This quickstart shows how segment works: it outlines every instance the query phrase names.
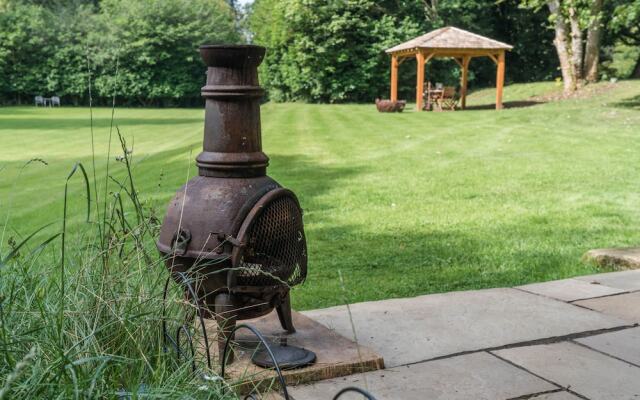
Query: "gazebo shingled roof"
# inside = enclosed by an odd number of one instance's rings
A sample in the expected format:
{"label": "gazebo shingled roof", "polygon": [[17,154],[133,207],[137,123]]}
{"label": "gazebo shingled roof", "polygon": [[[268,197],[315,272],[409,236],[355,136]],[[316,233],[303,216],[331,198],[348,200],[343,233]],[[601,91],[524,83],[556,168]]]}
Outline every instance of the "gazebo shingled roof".
{"label": "gazebo shingled roof", "polygon": [[422,101],[424,85],[424,72],[425,64],[433,57],[445,57],[452,58],[462,67],[461,82],[461,105],[463,109],[466,104],[466,98],[468,67],[470,60],[475,57],[485,56],[490,58],[497,64],[496,89],[496,109],[502,109],[502,91],[504,82],[505,52],[512,49],[511,45],[460,29],[450,26],[435,30],[388,49],[386,53],[390,54],[392,58],[391,83],[391,100],[397,100],[397,74],[400,63],[406,59],[415,57],[418,64],[416,92],[416,106],[418,110],[422,110]]}
{"label": "gazebo shingled roof", "polygon": [[512,46],[502,42],[498,41],[451,26],[432,31],[386,50],[387,53],[393,53],[405,50],[413,50],[418,48],[457,49],[500,49],[511,50]]}

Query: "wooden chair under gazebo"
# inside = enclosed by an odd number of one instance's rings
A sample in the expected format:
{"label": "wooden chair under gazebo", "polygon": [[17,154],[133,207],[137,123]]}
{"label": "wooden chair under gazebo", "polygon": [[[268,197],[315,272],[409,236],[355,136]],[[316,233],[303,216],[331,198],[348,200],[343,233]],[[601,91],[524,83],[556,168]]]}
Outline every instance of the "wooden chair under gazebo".
{"label": "wooden chair under gazebo", "polygon": [[468,69],[471,58],[487,56],[497,65],[496,82],[496,109],[502,109],[502,96],[504,83],[505,63],[505,52],[512,49],[511,45],[491,39],[454,27],[445,27],[428,33],[386,50],[391,56],[391,101],[397,101],[398,81],[398,75],[399,65],[408,59],[415,57],[417,63],[416,110],[423,110],[423,100],[426,63],[433,58],[453,58],[462,70],[460,87],[460,108],[465,109],[466,103]]}

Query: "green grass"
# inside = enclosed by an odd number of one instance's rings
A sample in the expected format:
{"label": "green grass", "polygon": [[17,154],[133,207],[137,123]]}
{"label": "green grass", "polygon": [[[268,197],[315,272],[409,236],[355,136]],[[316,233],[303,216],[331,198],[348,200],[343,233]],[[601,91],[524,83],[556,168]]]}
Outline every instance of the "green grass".
{"label": "green grass", "polygon": [[[595,98],[534,105],[530,97],[559,90],[555,83],[508,86],[504,97],[508,105],[530,105],[497,112],[485,108],[494,98],[493,90],[475,92],[469,99],[476,112],[379,114],[372,105],[339,105],[268,104],[263,107],[264,149],[272,158],[271,175],[298,193],[304,208],[310,256],[310,275],[306,284],[293,292],[297,309],[326,306],[345,302],[494,286],[504,286],[593,272],[596,267],[579,262],[582,252],[593,247],[638,244],[638,142],[635,136],[640,124],[640,82],[621,82],[607,92],[608,84],[594,88]],[[117,134],[110,135],[111,109],[94,109],[95,173],[93,167],[89,112],[86,108],[39,109],[26,107],[0,109],[0,244],[0,398],[115,398],[119,392],[139,393],[146,398],[196,398],[219,400],[237,398],[214,377],[220,366],[206,371],[203,358],[197,355],[198,373],[191,373],[191,361],[163,351],[161,326],[163,282],[168,275],[153,246],[158,221],[174,191],[196,172],[193,161],[201,143],[203,111],[116,109],[116,124],[127,140],[126,164]],[[174,332],[188,314],[179,285],[172,285],[168,300],[169,329]],[[18,244],[33,231],[52,222],[24,247]],[[78,169],[68,177],[77,160],[89,171],[88,183]],[[87,224],[87,182],[90,186],[92,213]],[[202,339],[192,323],[184,325],[197,342]],[[339,273],[344,277],[346,293],[341,289]],[[64,196],[67,178],[70,192]],[[51,237],[46,246],[37,245]]]}
{"label": "green grass", "polygon": [[[294,292],[294,307],[301,309],[330,306],[344,301],[337,274],[342,272],[351,302],[447,291],[513,285],[592,273],[596,267],[582,263],[580,257],[586,250],[597,247],[637,245],[640,240],[638,207],[640,180],[640,82],[624,81],[605,94],[585,100],[569,100],[501,111],[475,110],[465,112],[378,114],[373,105],[266,104],[262,109],[264,151],[271,157],[270,175],[299,195],[305,214],[310,257],[308,282]],[[88,108],[37,109],[32,107],[0,108],[0,219],[10,210],[8,237],[19,238],[48,222],[61,221],[64,180],[76,160],[92,166]],[[200,150],[204,111],[193,109],[116,109],[115,122],[133,148],[135,181],[142,198],[162,216],[167,202],[189,173],[195,173],[193,160]],[[103,193],[111,109],[94,109],[96,159],[99,193]],[[505,102],[516,102],[557,89],[553,82],[506,87]],[[72,187],[70,231],[81,231],[84,212],[83,185],[78,181]],[[479,105],[493,101],[493,90],[472,93],[468,104]],[[21,166],[31,158],[43,158],[48,164],[31,163],[17,179]],[[111,173],[124,177],[122,163],[111,163]],[[166,274],[161,266],[147,273]],[[120,153],[112,149],[111,159]]]}

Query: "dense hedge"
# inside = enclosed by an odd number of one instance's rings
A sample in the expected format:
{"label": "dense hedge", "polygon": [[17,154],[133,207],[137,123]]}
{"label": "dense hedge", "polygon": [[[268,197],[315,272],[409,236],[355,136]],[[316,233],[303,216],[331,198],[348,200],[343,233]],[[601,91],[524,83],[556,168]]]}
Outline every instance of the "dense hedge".
{"label": "dense hedge", "polygon": [[[544,7],[538,9],[524,8],[520,0],[256,0],[245,10],[238,10],[235,0],[0,0],[0,104],[31,103],[35,95],[61,95],[65,104],[87,104],[90,83],[95,104],[108,104],[115,92],[121,105],[186,106],[201,104],[199,89],[204,81],[203,66],[195,49],[201,43],[234,43],[250,41],[268,47],[266,59],[261,68],[261,79],[270,99],[279,101],[338,102],[370,102],[377,97],[388,97],[389,75],[389,57],[383,52],[387,48],[442,26],[452,25],[512,44],[514,48],[507,56],[506,83],[554,79],[560,76],[548,13]],[[640,0],[616,0],[606,7],[602,22],[605,27],[603,65],[611,64],[613,48],[620,40],[631,45],[638,41],[637,16],[633,11],[640,9]],[[451,60],[432,60],[427,66],[427,79],[455,86],[459,80],[459,67]],[[469,87],[493,86],[495,80],[495,65],[486,58],[472,60]],[[415,88],[415,62],[407,61],[400,68],[400,97],[413,98]],[[636,70],[640,71],[640,61],[633,60]]]}
{"label": "dense hedge", "polygon": [[[557,59],[552,42],[554,33],[547,28],[547,17],[544,12],[521,9],[517,0],[318,0],[255,0],[248,16],[248,23],[255,42],[267,46],[270,51],[262,68],[263,78],[272,99],[320,102],[370,101],[378,96],[388,96],[389,74],[389,58],[383,51],[394,45],[443,26],[452,25],[513,44],[515,49],[508,55],[507,81],[530,81],[554,78],[557,73]],[[491,86],[495,80],[495,67],[489,60],[472,61],[470,86]],[[453,61],[444,62],[437,60],[428,64],[428,75],[433,80],[454,84],[458,81],[458,70]],[[400,93],[410,99],[415,89],[415,62],[407,62],[400,67]]]}
{"label": "dense hedge", "polygon": [[60,95],[65,103],[87,104],[89,83],[92,84],[94,103],[107,103],[113,94],[117,93],[120,104],[151,105],[192,105],[200,102],[199,90],[204,81],[204,67],[196,50],[197,45],[204,43],[238,42],[242,40],[236,22],[234,9],[225,0],[103,0],[97,3],[76,1],[38,2],[0,0],[0,101],[5,104],[32,102],[35,95]]}

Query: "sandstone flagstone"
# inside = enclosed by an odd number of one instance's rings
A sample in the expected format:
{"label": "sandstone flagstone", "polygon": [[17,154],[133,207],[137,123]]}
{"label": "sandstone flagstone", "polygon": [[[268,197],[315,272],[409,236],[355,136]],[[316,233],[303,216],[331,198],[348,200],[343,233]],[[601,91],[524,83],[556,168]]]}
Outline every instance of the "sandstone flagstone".
{"label": "sandstone flagstone", "polygon": [[[384,368],[384,363],[381,356],[365,346],[359,345],[294,310],[292,317],[296,332],[292,333],[284,333],[275,311],[263,317],[242,321],[258,330],[269,343],[281,343],[307,349],[315,353],[316,359],[314,363],[306,367],[284,370],[283,374],[288,384],[297,384],[331,378]],[[251,331],[241,328],[235,335],[235,360],[226,366],[225,376],[233,382],[238,391],[247,391],[260,384],[270,384],[276,375],[274,371],[256,366],[251,361],[259,342]],[[209,335],[210,353],[217,363],[219,359],[217,337],[217,324],[215,320],[204,320]]]}
{"label": "sandstone flagstone", "polygon": [[524,290],[528,292],[545,296],[568,302],[578,300],[622,293],[626,290],[613,288],[577,279],[565,279],[561,280],[519,286],[518,289]]}
{"label": "sandstone flagstone", "polygon": [[640,366],[640,327],[636,327],[619,331],[611,332],[593,336],[577,339],[576,341],[597,350],[611,355]]}
{"label": "sandstone flagstone", "polygon": [[614,296],[578,301],[575,304],[613,316],[626,320],[630,323],[640,323],[640,292],[636,292],[632,293],[624,294]]}
{"label": "sandstone flagstone", "polygon": [[564,387],[570,387],[572,391],[591,400],[628,400],[640,398],[640,368],[576,344],[568,342],[522,347],[495,351],[495,354],[529,371]]}
{"label": "sandstone flagstone", "polygon": [[536,396],[530,398],[530,400],[579,400],[580,398],[566,391],[561,391],[559,392],[547,393]]}
{"label": "sandstone flagstone", "polygon": [[[359,343],[369,347],[383,356],[386,366],[391,367],[428,360],[437,357],[535,340],[625,325],[625,321],[555,300],[514,289],[491,289],[487,290],[448,293],[354,304],[350,307]],[[303,312],[308,316],[348,338],[353,338],[351,320],[345,306]]]}
{"label": "sandstone flagstone", "polygon": [[[492,400],[507,399],[557,389],[557,387],[507,363],[485,352],[471,354],[372,372],[324,381],[309,385],[291,388],[290,392],[296,400],[324,400],[332,398],[340,389],[349,386],[365,388],[378,399],[391,400]],[[341,400],[361,400],[363,396],[355,395],[344,395]],[[560,397],[551,400],[566,400]]]}
{"label": "sandstone flagstone", "polygon": [[577,277],[575,279],[591,282],[595,282],[599,284],[613,288],[622,289],[626,291],[631,291],[640,290],[640,270],[630,270],[624,271],[592,275]]}

